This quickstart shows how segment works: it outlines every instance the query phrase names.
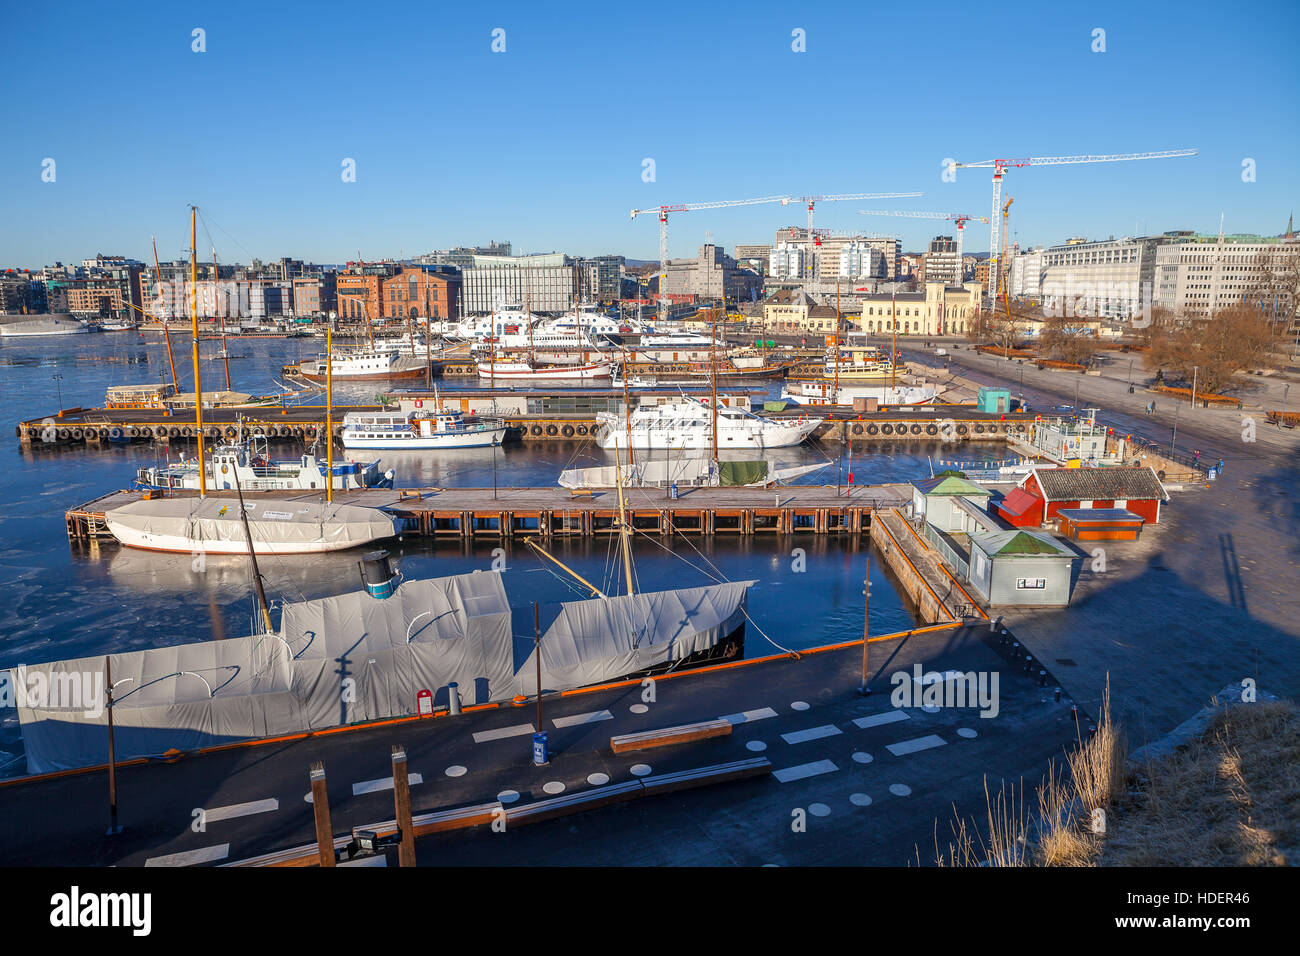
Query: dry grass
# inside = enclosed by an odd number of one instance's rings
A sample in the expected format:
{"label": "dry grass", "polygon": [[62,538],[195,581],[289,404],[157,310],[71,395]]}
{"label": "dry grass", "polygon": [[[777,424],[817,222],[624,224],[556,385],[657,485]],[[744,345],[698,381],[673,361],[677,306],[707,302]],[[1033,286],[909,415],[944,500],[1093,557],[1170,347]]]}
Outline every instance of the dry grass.
{"label": "dry grass", "polygon": [[1280,701],[1237,705],[1220,711],[1202,736],[1174,754],[1134,770],[1132,791],[1121,804],[1122,815],[1112,828],[1098,861],[1100,865],[1128,866],[1151,865],[1188,866],[1240,865],[1271,866],[1300,861],[1300,710],[1294,703]]}

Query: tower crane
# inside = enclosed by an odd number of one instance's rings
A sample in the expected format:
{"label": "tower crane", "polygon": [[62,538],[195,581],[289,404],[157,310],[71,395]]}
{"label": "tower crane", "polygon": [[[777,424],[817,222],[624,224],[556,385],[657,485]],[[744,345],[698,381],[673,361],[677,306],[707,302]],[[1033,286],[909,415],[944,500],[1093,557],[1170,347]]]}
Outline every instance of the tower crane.
{"label": "tower crane", "polygon": [[[972,168],[993,168],[992,210],[990,220],[990,258],[997,256],[999,237],[999,207],[1003,176],[1008,168],[1017,167],[1088,163],[1099,163],[1180,157],[1198,155],[1195,148],[1148,152],[1101,155],[1084,155],[1011,159],[996,159],[971,163],[952,162],[949,167],[953,172],[957,167]],[[999,263],[995,260],[990,263],[990,296],[996,298],[997,291],[996,279]]]}
{"label": "tower crane", "polygon": [[[891,193],[863,193],[786,197],[780,200],[783,206],[797,202],[807,204],[807,226],[808,236],[811,242],[814,232],[814,209],[817,202],[905,198],[916,198],[924,195],[920,192],[895,192]],[[807,267],[814,279],[818,273],[818,265],[815,260],[811,247]]]}
{"label": "tower crane", "polygon": [[785,203],[787,196],[771,196],[759,198],[739,200],[676,204],[640,209],[631,209],[630,218],[634,220],[638,215],[654,213],[658,215],[660,227],[660,275],[659,294],[660,310],[659,315],[661,323],[667,320],[667,298],[664,288],[666,279],[668,213],[673,212],[681,212],[779,202]]}
{"label": "tower crane", "polygon": [[991,221],[986,217],[974,216],[966,214],[944,213],[920,211],[907,211],[859,210],[859,214],[866,215],[891,216],[954,221],[957,228],[956,251],[959,271],[964,279],[964,270],[962,263],[963,238],[965,223],[973,220],[985,223]]}

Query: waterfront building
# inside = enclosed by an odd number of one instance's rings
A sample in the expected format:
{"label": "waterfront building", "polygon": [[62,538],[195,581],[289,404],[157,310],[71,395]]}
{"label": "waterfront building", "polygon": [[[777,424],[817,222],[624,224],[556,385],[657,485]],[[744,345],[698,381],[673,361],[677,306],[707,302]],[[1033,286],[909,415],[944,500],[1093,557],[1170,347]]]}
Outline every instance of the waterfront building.
{"label": "waterfront building", "polygon": [[1275,238],[1252,235],[1206,236],[1189,233],[1170,233],[1170,240],[1156,250],[1154,304],[1184,317],[1207,317],[1220,310],[1245,303],[1258,306],[1262,311],[1280,320],[1295,316],[1297,304],[1295,300],[1296,275],[1300,268],[1300,241],[1285,236]]}
{"label": "waterfront building", "polygon": [[862,297],[861,315],[857,318],[859,329],[870,334],[897,333],[903,335],[964,335],[978,313],[982,295],[978,283],[972,282],[959,286],[927,281],[923,291],[895,293],[876,292]]}

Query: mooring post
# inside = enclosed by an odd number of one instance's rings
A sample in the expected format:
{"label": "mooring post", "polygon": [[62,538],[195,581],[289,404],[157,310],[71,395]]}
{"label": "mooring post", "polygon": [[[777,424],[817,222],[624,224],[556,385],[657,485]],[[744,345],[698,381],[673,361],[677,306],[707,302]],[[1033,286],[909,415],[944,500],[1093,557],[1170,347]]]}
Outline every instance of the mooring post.
{"label": "mooring post", "polygon": [[393,783],[394,787],[395,816],[400,835],[399,854],[399,867],[412,867],[416,865],[410,791],[406,751],[399,745],[393,745],[392,750]]}
{"label": "mooring post", "polygon": [[323,867],[332,867],[336,865],[332,830],[328,800],[325,771],[322,761],[317,761],[310,766],[310,778],[318,853],[319,865]]}

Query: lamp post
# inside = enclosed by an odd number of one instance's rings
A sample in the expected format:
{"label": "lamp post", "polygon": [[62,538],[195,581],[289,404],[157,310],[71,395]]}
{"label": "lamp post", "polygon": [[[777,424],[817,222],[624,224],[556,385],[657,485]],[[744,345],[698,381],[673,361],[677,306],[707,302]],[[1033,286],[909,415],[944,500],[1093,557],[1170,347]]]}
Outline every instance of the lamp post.
{"label": "lamp post", "polygon": [[61,388],[61,382],[63,379],[62,373],[57,372],[52,375],[52,380],[55,382],[58,396],[58,406],[60,410],[62,409]]}
{"label": "lamp post", "polygon": [[869,635],[869,602],[870,580],[870,558],[869,553],[866,560],[866,569],[864,579],[864,629],[862,663],[862,679],[858,692],[860,696],[867,696],[871,693],[868,683],[868,657]]}
{"label": "lamp post", "polygon": [[1176,435],[1180,405],[1176,404],[1175,407],[1175,420],[1172,428],[1171,447],[1171,458],[1175,451]]}
{"label": "lamp post", "polygon": [[1191,395],[1191,408],[1194,408],[1196,397],[1196,390],[1198,370],[1199,367],[1194,365],[1194,374]]}

